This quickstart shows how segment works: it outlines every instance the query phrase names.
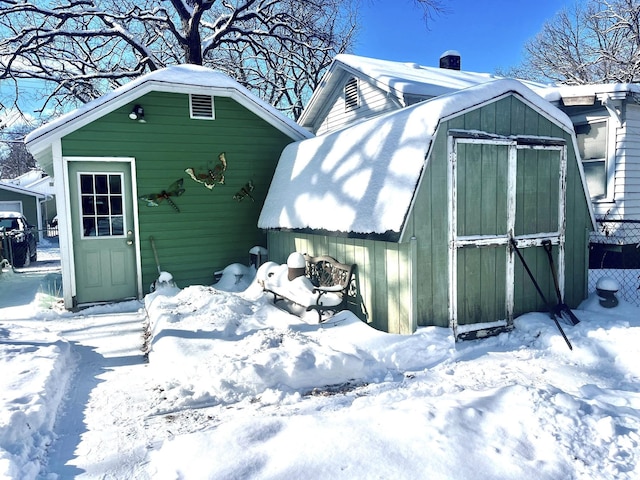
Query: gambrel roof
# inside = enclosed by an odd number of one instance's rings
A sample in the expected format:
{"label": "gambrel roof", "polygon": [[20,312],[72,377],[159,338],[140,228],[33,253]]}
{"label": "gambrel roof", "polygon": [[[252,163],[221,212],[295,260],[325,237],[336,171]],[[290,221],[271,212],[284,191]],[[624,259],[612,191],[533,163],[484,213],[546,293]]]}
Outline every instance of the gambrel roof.
{"label": "gambrel roof", "polygon": [[421,174],[428,160],[431,142],[441,121],[477,108],[510,94],[516,95],[566,131],[573,132],[572,123],[566,115],[516,80],[496,80],[438,97],[371,119],[341,130],[290,144],[286,147],[281,156],[257,226],[267,229],[305,229],[362,234],[378,234],[401,233]]}

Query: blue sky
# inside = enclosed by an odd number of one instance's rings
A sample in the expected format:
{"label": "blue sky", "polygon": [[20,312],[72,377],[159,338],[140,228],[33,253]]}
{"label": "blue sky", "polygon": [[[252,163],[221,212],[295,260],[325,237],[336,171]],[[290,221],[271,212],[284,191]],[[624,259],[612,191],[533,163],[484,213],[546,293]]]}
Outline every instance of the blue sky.
{"label": "blue sky", "polygon": [[435,15],[426,26],[420,10],[412,0],[362,0],[362,16],[358,41],[354,53],[358,55],[390,60],[415,62],[427,66],[438,66],[440,55],[447,50],[457,50],[461,55],[461,69],[472,71],[493,73],[499,68],[506,69],[520,63],[525,42],[541,31],[543,24],[563,8],[573,6],[573,0],[441,0],[447,13]]}
{"label": "blue sky", "polygon": [[[453,49],[459,51],[462,57],[462,70],[493,73],[499,68],[507,69],[520,63],[524,43],[540,31],[545,21],[550,19],[562,8],[574,4],[572,0],[441,0],[448,12],[435,15],[426,26],[420,9],[412,0],[361,0],[361,18],[359,38],[353,53],[376,58],[419,63],[428,66],[438,66],[440,55],[447,50]],[[24,83],[23,87],[28,91],[35,90],[35,84]],[[11,92],[0,89],[0,93],[7,95]]]}

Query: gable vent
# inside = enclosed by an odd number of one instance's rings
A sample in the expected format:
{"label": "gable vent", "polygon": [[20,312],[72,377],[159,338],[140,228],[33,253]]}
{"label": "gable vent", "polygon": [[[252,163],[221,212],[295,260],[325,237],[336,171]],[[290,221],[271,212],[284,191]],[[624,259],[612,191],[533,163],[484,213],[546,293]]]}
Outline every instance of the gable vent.
{"label": "gable vent", "polygon": [[191,118],[198,119],[215,119],[214,108],[214,102],[212,96],[204,95],[199,95],[191,94],[190,97],[190,102]]}
{"label": "gable vent", "polygon": [[347,81],[344,88],[345,102],[345,111],[349,111],[354,109],[359,106],[358,78],[352,78]]}

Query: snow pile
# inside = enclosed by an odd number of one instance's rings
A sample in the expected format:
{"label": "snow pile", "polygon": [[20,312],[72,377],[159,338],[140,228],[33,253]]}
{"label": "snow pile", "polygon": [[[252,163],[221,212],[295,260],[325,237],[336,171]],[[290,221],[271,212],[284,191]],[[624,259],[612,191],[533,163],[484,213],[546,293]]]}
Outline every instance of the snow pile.
{"label": "snow pile", "polygon": [[432,330],[410,337],[390,335],[374,330],[347,312],[340,313],[321,325],[309,324],[272,306],[265,298],[255,301],[207,287],[187,287],[172,297],[158,296],[148,300],[149,316],[155,319],[149,356],[151,365],[162,381],[166,403],[176,407],[228,404],[260,396],[263,402],[275,403],[315,388],[351,382],[364,383],[383,380],[388,373],[423,367],[447,355],[447,348],[433,355],[444,344],[448,344],[448,331],[440,328],[440,335],[433,335]]}
{"label": "snow pile", "polygon": [[[38,304],[31,293],[21,310],[23,320],[0,321],[0,477],[21,479],[50,478],[92,478],[169,479],[231,478],[454,479],[637,479],[640,445],[640,310],[622,301],[614,308],[603,308],[594,293],[575,312],[582,322],[564,328],[575,349],[570,351],[548,315],[534,312],[517,318],[513,332],[477,341],[455,343],[449,329],[428,326],[407,337],[378,332],[344,311],[323,324],[310,323],[275,308],[255,282],[241,293],[206,286],[164,287],[146,297],[144,310],[138,302],[100,306],[55,318],[53,312],[27,316]],[[143,319],[149,318],[150,364],[144,362],[140,348]],[[0,319],[7,311],[18,312],[17,297],[8,304],[0,288]],[[58,408],[69,381],[75,386]]]}
{"label": "snow pile", "polygon": [[[570,351],[547,314],[531,313],[518,318],[514,332],[476,342],[454,344],[448,329],[428,327],[410,336],[389,335],[372,329],[345,311],[325,324],[310,325],[274,308],[266,299],[224,292],[208,287],[190,287],[172,296],[157,296],[150,301],[149,314],[155,321],[150,363],[159,380],[162,396],[153,413],[159,415],[191,408],[208,409],[211,426],[166,440],[151,456],[150,472],[154,478],[414,478],[428,472],[429,478],[456,479],[479,478],[631,478],[640,446],[640,371],[637,365],[640,334],[639,310],[623,302],[615,309],[603,309],[594,294],[576,312],[582,321],[577,327],[565,327],[575,349]],[[211,451],[222,453],[211,462]]]}
{"label": "snow pile", "polygon": [[36,478],[46,454],[46,449],[54,439],[53,428],[57,413],[74,368],[70,345],[55,335],[44,333],[10,324],[1,324],[0,332],[0,478],[29,479]]}

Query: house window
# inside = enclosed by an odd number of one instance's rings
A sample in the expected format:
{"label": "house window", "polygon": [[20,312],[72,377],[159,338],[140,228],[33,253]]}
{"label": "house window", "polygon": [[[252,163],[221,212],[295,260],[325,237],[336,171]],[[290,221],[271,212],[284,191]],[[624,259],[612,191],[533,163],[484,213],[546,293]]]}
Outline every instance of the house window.
{"label": "house window", "polygon": [[592,198],[602,198],[606,196],[607,176],[607,168],[606,164],[607,152],[607,121],[599,121],[595,122],[575,125],[575,129],[579,152],[581,156],[584,170],[590,194]]}
{"label": "house window", "polygon": [[116,173],[95,174],[91,173],[79,173],[82,229],[82,238],[124,236],[123,183],[123,175]]}
{"label": "house window", "polygon": [[192,119],[204,119],[211,120],[215,119],[214,102],[213,97],[208,95],[199,95],[193,94],[189,96],[190,98],[190,114]]}
{"label": "house window", "polygon": [[358,79],[354,77],[348,80],[344,87],[345,107],[345,111],[350,111],[355,109],[359,107],[359,96]]}

